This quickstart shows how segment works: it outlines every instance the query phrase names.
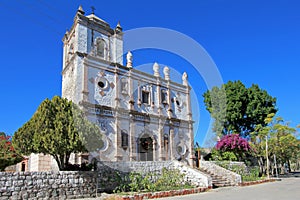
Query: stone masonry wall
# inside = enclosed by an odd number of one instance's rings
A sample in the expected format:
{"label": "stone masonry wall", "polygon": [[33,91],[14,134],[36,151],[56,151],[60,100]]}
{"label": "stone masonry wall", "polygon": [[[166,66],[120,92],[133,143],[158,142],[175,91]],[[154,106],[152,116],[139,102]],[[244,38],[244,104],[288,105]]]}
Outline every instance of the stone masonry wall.
{"label": "stone masonry wall", "polygon": [[97,172],[60,171],[62,172],[16,172],[12,173],[0,172],[0,200],[9,199],[62,199],[90,197],[95,196],[96,192],[96,182]]}
{"label": "stone masonry wall", "polygon": [[[226,161],[211,161],[209,162],[213,162],[213,163],[222,167],[231,171],[234,171],[239,174],[245,174],[249,173],[249,169],[248,168],[244,162],[240,162]],[[239,172],[236,172],[235,169],[238,168],[239,170]]]}
{"label": "stone masonry wall", "polygon": [[159,174],[164,167],[171,170],[178,169],[181,173],[185,175],[185,180],[195,186],[205,188],[210,188],[212,184],[211,178],[204,174],[178,161],[164,161],[158,162],[154,162],[98,162],[98,171],[81,172],[83,171],[35,172],[16,172],[12,173],[8,172],[0,172],[0,200],[13,199],[17,200],[20,199],[66,199],[90,197],[95,197],[97,192],[111,192],[122,182],[124,177],[130,172],[138,172],[145,175],[150,172],[155,172]]}

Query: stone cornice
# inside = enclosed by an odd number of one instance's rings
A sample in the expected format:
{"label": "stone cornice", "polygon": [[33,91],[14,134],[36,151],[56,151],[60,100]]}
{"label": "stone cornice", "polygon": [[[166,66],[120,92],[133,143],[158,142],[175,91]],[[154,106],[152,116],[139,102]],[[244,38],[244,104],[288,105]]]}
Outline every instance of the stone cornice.
{"label": "stone cornice", "polygon": [[[160,77],[155,77],[155,76],[135,69],[131,69],[125,66],[118,63],[110,62],[89,54],[90,55],[87,55],[85,60],[84,63],[91,67],[102,69],[108,71],[112,73],[116,73],[116,72],[120,75],[130,76],[129,75],[129,70],[131,73],[131,78],[135,80],[141,80],[153,85],[159,85],[166,88],[168,87],[171,89],[176,90],[180,90],[180,92],[185,93],[189,92],[190,86],[187,87],[181,84],[171,81],[167,81]],[[105,63],[106,65],[107,66],[102,66],[97,63]]]}
{"label": "stone cornice", "polygon": [[[189,120],[185,120],[172,117],[173,118],[169,118],[165,116],[159,115],[150,114],[146,113],[139,112],[135,110],[129,110],[122,108],[116,108],[118,109],[111,107],[102,105],[94,104],[87,102],[80,102],[80,105],[84,107],[87,111],[89,114],[89,109],[92,108],[99,109],[99,112],[94,113],[99,116],[108,116],[104,114],[101,114],[106,112],[104,111],[108,111],[113,112],[113,114],[116,112],[130,116],[136,121],[143,121],[150,122],[151,117],[152,118],[155,119],[156,123],[159,123],[159,119],[162,119],[167,122],[171,125],[176,126],[180,126],[181,123],[194,123],[194,121]],[[110,117],[114,117],[114,115],[111,115]]]}

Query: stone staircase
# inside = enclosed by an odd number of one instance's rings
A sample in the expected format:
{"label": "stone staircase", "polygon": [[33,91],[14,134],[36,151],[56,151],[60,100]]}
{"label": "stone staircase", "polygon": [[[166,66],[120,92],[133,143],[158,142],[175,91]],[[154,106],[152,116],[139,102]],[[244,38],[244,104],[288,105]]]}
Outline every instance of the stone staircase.
{"label": "stone staircase", "polygon": [[233,172],[221,167],[217,165],[212,162],[208,161],[201,161],[200,169],[197,170],[199,170],[212,178],[212,187],[215,188],[219,187],[236,186],[240,184],[241,182],[241,176]]}
{"label": "stone staircase", "polygon": [[204,173],[212,178],[212,187],[214,188],[223,187],[234,186],[235,184],[233,183],[225,177],[222,176],[214,173],[210,171],[204,169],[200,169],[201,172]]}

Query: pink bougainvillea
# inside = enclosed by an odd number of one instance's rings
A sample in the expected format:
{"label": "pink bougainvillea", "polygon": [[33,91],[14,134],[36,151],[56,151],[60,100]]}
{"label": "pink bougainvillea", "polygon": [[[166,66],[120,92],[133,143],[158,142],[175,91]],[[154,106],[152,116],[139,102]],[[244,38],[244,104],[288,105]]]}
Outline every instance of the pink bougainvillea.
{"label": "pink bougainvillea", "polygon": [[216,146],[216,149],[222,151],[244,151],[248,152],[252,150],[247,140],[241,137],[237,134],[229,134],[231,135],[226,135],[222,137],[220,141],[219,140]]}

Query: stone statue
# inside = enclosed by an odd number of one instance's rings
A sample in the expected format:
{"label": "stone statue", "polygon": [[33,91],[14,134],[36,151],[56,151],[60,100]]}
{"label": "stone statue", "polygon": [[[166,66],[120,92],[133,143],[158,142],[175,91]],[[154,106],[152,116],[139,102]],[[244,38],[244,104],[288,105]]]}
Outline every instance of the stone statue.
{"label": "stone statue", "polygon": [[163,70],[164,76],[165,76],[165,80],[170,80],[170,71],[169,67],[165,66]]}
{"label": "stone statue", "polygon": [[188,83],[188,76],[186,72],[184,72],[182,76],[183,85],[186,85],[187,87]]}
{"label": "stone statue", "polygon": [[126,56],[127,64],[128,69],[129,68],[132,68],[132,64],[133,58],[132,54],[129,50]]}
{"label": "stone statue", "polygon": [[155,62],[153,66],[154,75],[155,77],[159,77],[160,76],[159,72],[159,68],[160,68],[157,62]]}

